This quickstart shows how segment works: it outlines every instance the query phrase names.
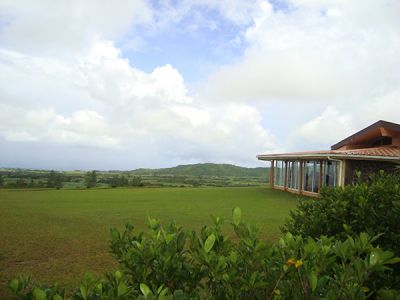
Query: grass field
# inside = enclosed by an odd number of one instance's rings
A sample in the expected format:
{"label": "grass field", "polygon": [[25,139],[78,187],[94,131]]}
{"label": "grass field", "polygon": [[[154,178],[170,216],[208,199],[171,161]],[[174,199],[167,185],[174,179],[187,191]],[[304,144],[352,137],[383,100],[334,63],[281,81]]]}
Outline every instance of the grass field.
{"label": "grass field", "polygon": [[159,219],[164,223],[174,219],[188,229],[199,229],[202,225],[211,223],[210,215],[230,217],[232,208],[238,206],[242,208],[244,220],[263,226],[262,237],[271,240],[278,238],[280,234],[279,228],[283,223],[289,211],[297,205],[297,197],[290,194],[272,190],[265,187],[253,187],[249,188],[158,188],[74,190],[0,190],[0,298],[5,295],[5,283],[12,277],[19,274],[30,274],[36,279],[42,282],[57,282],[69,286],[81,279],[85,271],[97,273],[114,270],[117,266],[109,251],[109,227],[121,227],[127,222],[131,222],[138,229],[146,229],[147,214]]}

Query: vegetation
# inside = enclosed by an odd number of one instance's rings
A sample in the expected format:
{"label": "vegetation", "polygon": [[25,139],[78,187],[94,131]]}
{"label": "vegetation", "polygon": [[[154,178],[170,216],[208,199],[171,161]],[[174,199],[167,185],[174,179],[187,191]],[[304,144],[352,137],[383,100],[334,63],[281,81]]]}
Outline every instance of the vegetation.
{"label": "vegetation", "polygon": [[92,188],[96,186],[97,182],[97,175],[96,171],[90,171],[92,172],[87,172],[85,175],[85,184],[87,188]]}
{"label": "vegetation", "polygon": [[[399,220],[400,212],[400,178],[399,174],[386,174],[382,172],[371,177],[369,181],[347,186],[343,189],[342,188],[332,189],[324,189],[321,194],[321,198],[316,200],[301,201],[296,211],[290,212],[290,219],[284,227],[284,231],[299,235],[305,237],[309,236],[315,238],[323,234],[342,240],[346,239],[349,235],[352,236],[365,232],[372,236],[377,236],[376,244],[380,245],[383,248],[393,251],[396,255],[400,256],[400,224]],[[400,267],[397,266],[395,274],[384,280],[400,286]]]}
{"label": "vegetation", "polygon": [[[63,187],[67,189],[76,188],[80,189],[98,187],[102,188],[113,187],[186,187],[215,186],[215,187],[236,186],[258,186],[266,183],[268,176],[268,168],[245,168],[231,165],[221,164],[195,164],[163,169],[141,169],[130,171],[93,171],[89,172],[77,171],[72,171],[58,172],[42,170],[12,169],[0,169],[0,175],[3,179],[5,188],[61,188]],[[57,186],[53,183],[54,175],[60,176],[61,182]],[[95,173],[96,180],[92,177]]]}
{"label": "vegetation", "polygon": [[[287,234],[276,243],[269,245],[258,238],[259,228],[241,221],[241,209],[234,208],[231,223],[236,236],[232,238],[222,232],[223,219],[215,217],[213,226],[204,226],[200,233],[184,231],[182,227],[172,223],[164,229],[157,220],[149,218],[149,231],[136,233],[132,225],[127,224],[124,231],[112,230],[111,250],[120,263],[121,271],[107,274],[103,279],[96,280],[89,273],[73,294],[73,299],[365,299],[373,297],[380,299],[394,299],[400,296],[400,291],[374,286],[374,278],[391,272],[390,265],[400,262],[400,258],[394,257],[392,252],[371,245],[377,237],[370,237],[365,232],[354,238],[349,237],[343,242],[324,237],[315,240],[311,238],[305,239]],[[22,278],[10,281],[9,288],[22,299],[67,299],[65,291],[57,286],[41,286]]]}
{"label": "vegetation", "polygon": [[222,164],[205,163],[201,164],[181,165],[172,168],[156,169],[140,169],[132,171],[133,174],[142,175],[150,174],[163,175],[169,175],[192,176],[209,176],[232,177],[266,177],[268,174],[268,169],[260,167],[256,168],[246,168],[233,165],[229,164]]}
{"label": "vegetation", "polygon": [[[210,215],[214,214],[226,218],[230,217],[232,207],[240,206],[248,219],[262,227],[261,238],[268,241],[278,240],[281,235],[280,229],[288,215],[289,211],[295,208],[298,201],[295,195],[260,187],[232,188],[206,188],[131,188],[67,190],[0,190],[0,241],[8,241],[4,243],[0,242],[0,299],[8,299],[5,286],[6,282],[12,278],[21,274],[29,274],[36,280],[43,282],[57,282],[69,288],[75,286],[86,271],[90,271],[97,275],[117,268],[117,264],[109,252],[109,227],[118,227],[130,221],[134,222],[136,230],[144,230],[148,214],[166,223],[173,219],[186,228],[200,230],[203,225],[211,223]],[[229,227],[225,227],[226,234],[233,234]]]}
{"label": "vegetation", "polygon": [[[397,222],[400,211],[400,181],[398,175],[388,175],[381,173],[365,183],[361,182],[343,188],[325,189],[320,199],[302,200],[297,210],[291,214],[283,229],[286,233],[278,242],[261,239],[259,226],[242,222],[241,211],[238,207],[233,210],[230,223],[223,218],[213,216],[213,224],[190,231],[174,222],[165,227],[156,219],[148,217],[148,230],[136,229],[129,222],[122,231],[114,227],[111,231],[111,251],[119,264],[118,271],[96,279],[88,273],[78,287],[66,292],[57,285],[41,285],[23,277],[9,281],[9,287],[19,299],[65,299],[70,296],[74,299],[400,299],[399,247],[399,228]],[[174,202],[168,202],[161,210],[167,209]],[[247,202],[245,207],[254,209],[254,203],[250,207]],[[283,195],[290,196],[276,191],[267,191]],[[212,207],[215,213],[215,202]]]}
{"label": "vegetation", "polygon": [[[63,175],[52,170],[52,171],[49,172],[47,180],[47,187],[50,188],[54,188],[59,189],[63,187]],[[33,181],[32,177],[31,180],[32,181]]]}

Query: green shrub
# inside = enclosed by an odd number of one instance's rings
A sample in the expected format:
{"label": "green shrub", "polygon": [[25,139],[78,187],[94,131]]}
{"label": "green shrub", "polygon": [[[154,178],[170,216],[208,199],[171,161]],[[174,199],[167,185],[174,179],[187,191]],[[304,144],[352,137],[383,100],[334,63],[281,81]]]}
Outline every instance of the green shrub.
{"label": "green shrub", "polygon": [[[301,201],[296,211],[290,213],[290,218],[282,230],[285,232],[291,232],[292,234],[316,238],[322,235],[331,236],[341,240],[346,239],[349,235],[354,236],[364,232],[368,233],[371,236],[379,236],[374,243],[385,249],[393,251],[395,255],[400,256],[400,176],[397,174],[386,174],[382,172],[372,177],[369,182],[358,182],[352,185],[330,189],[323,189],[321,193],[321,198],[310,200],[301,200]],[[400,285],[400,269],[397,265],[394,276],[382,280],[390,281],[394,284]]]}
{"label": "green shrub", "polygon": [[334,236],[338,238],[346,238],[349,234],[352,235],[364,232],[373,235],[381,234],[377,242],[381,246],[394,251],[398,255],[400,255],[400,179],[399,175],[392,175],[381,173],[372,177],[370,182],[361,182],[341,188],[322,189],[321,198],[312,200],[302,200],[296,211],[290,213],[290,219],[284,227],[284,231],[303,236],[310,236],[315,238],[321,235]]}
{"label": "green shrub", "polygon": [[[173,222],[165,228],[156,220],[149,218],[149,231],[135,233],[134,227],[128,224],[122,232],[115,229],[111,230],[111,250],[120,263],[121,271],[107,274],[101,279],[96,279],[88,273],[78,288],[71,295],[71,299],[273,299],[366,299],[371,297],[381,299],[399,299],[400,291],[393,289],[383,289],[375,279],[392,272],[391,265],[400,262],[399,258],[394,257],[393,253],[374,246],[373,242],[380,236],[371,237],[366,233],[362,233],[353,238],[349,236],[344,242],[323,236],[317,239],[294,236],[288,233],[276,243],[269,244],[258,238],[259,228],[242,222],[240,208],[233,209],[232,221],[227,224],[233,227],[235,236],[225,235],[222,228],[227,222],[220,218],[213,218],[213,226],[204,226],[200,232],[187,232]],[[65,291],[56,285],[48,286],[33,283],[28,279],[20,278],[10,281],[9,286],[18,299],[68,299]]]}

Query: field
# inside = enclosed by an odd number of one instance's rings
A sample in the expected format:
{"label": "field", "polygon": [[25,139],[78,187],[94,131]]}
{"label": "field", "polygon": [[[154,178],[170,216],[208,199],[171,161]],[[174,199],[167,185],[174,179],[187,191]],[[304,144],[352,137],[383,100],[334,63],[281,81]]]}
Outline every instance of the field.
{"label": "field", "polygon": [[31,274],[34,278],[43,282],[57,282],[68,286],[81,279],[85,271],[90,271],[98,274],[115,269],[117,266],[108,250],[109,227],[121,227],[127,222],[131,222],[139,230],[146,228],[147,214],[159,219],[164,223],[175,220],[187,229],[198,229],[204,224],[211,224],[210,214],[229,218],[232,208],[238,206],[242,208],[244,220],[263,226],[262,237],[269,240],[277,239],[280,234],[279,228],[283,223],[289,211],[297,205],[297,197],[287,193],[271,190],[265,187],[229,188],[140,188],[118,189],[68,190],[0,190],[0,299],[5,292],[4,284],[12,277],[19,274]]}

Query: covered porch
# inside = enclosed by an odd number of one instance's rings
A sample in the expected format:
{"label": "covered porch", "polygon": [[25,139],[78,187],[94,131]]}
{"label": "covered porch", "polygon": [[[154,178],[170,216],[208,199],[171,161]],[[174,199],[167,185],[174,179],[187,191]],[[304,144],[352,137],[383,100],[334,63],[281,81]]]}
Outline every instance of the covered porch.
{"label": "covered porch", "polygon": [[322,187],[330,187],[343,186],[345,177],[345,160],[330,157],[327,153],[297,153],[282,155],[277,154],[271,155],[259,155],[257,159],[261,160],[270,161],[270,173],[269,181],[271,188],[282,190],[297,194],[318,197]]}

